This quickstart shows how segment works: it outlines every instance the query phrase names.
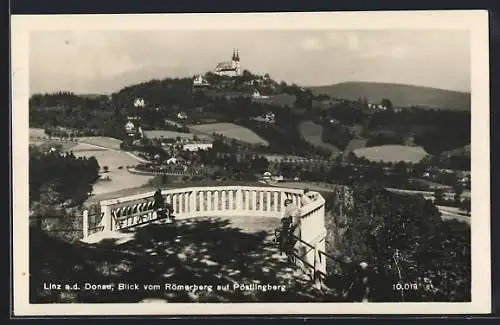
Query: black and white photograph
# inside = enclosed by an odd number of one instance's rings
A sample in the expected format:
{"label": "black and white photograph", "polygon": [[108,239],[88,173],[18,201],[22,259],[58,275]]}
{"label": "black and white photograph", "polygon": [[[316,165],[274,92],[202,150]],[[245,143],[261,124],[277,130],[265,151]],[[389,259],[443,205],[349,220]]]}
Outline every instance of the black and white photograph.
{"label": "black and white photograph", "polygon": [[14,213],[13,218],[14,313],[19,315],[270,314],[484,313],[490,311],[490,273],[488,15],[481,11],[431,12],[115,15],[20,16],[12,18],[13,158]]}

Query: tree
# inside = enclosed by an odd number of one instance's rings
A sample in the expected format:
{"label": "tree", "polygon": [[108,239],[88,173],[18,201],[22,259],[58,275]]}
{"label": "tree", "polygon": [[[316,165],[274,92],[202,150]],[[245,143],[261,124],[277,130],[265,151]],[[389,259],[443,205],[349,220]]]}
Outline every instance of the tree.
{"label": "tree", "polygon": [[103,172],[106,173],[109,171],[109,167],[107,166],[103,166]]}
{"label": "tree", "polygon": [[464,200],[460,202],[460,209],[464,210],[469,215],[470,215],[471,209],[471,203],[470,199],[464,199]]}
{"label": "tree", "polygon": [[456,204],[460,204],[461,200],[461,196],[464,190],[462,185],[461,184],[457,184],[454,188],[454,200]]}
{"label": "tree", "polygon": [[393,105],[392,103],[389,99],[385,98],[381,100],[381,105],[385,106],[389,111],[392,111],[393,109]]}
{"label": "tree", "polygon": [[[371,301],[398,301],[402,299],[406,301],[470,301],[470,231],[467,224],[443,222],[438,211],[432,202],[423,198],[400,195],[387,192],[376,184],[370,185],[357,185],[353,187],[354,201],[351,209],[342,209],[348,229],[342,234],[342,239],[335,244],[340,255],[346,256],[355,261],[366,261],[370,266],[369,272]],[[421,283],[418,292],[405,291],[402,298],[401,292],[392,290],[392,284],[398,282],[401,276],[402,282]],[[432,285],[424,285],[424,280]],[[344,272],[350,272],[347,268]]]}
{"label": "tree", "polygon": [[441,204],[444,200],[444,195],[445,191],[441,188],[437,188],[434,193],[435,201],[436,204]]}

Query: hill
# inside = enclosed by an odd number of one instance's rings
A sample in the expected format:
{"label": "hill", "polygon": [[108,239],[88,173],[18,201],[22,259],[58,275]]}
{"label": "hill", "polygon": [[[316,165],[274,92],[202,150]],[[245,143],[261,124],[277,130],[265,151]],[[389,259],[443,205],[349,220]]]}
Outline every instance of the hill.
{"label": "hill", "polygon": [[390,99],[394,106],[400,107],[419,106],[446,110],[465,111],[470,111],[470,93],[460,92],[427,87],[398,84],[367,82],[345,82],[326,86],[308,87],[314,94],[325,94],[335,98],[342,98],[351,100],[355,100],[365,97],[371,102],[378,103],[385,98]]}

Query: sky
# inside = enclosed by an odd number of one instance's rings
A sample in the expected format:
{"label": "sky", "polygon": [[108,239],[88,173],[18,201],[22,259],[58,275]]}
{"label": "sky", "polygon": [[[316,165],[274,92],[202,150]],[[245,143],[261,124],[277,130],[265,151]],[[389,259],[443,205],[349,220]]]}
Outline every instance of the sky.
{"label": "sky", "polygon": [[446,30],[392,30],[305,30],[181,31],[36,31],[30,33],[30,94],[63,90],[78,93],[92,93],[109,94],[126,86],[155,78],[180,77],[191,76],[213,70],[218,62],[231,60],[233,48],[239,48],[241,68],[260,74],[269,73],[273,79],[303,86],[318,86],[350,81],[365,81],[399,83],[470,92],[470,47],[468,31]]}

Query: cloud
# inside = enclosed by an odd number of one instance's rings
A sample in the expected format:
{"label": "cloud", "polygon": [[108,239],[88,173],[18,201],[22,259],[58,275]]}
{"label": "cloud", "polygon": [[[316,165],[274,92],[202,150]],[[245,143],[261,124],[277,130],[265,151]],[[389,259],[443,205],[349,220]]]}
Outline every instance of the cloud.
{"label": "cloud", "polygon": [[314,37],[309,37],[301,40],[301,41],[299,44],[302,49],[309,51],[316,51],[321,50],[323,49],[323,45],[321,41],[318,38]]}
{"label": "cloud", "polygon": [[[242,59],[242,67],[251,71],[269,73],[277,79],[308,85],[325,84],[347,80],[378,80],[381,68],[392,69],[387,78],[395,82],[423,84],[443,88],[455,80],[464,80],[468,78],[470,65],[470,47],[468,34],[463,32],[417,31],[400,31],[396,30],[382,31],[357,30],[289,31],[173,31],[154,30],[148,31],[37,31],[30,35],[30,92],[58,89],[66,89],[81,92],[106,92],[150,78],[163,78],[169,76],[184,76],[212,69],[217,62],[230,58],[233,47],[239,48]],[[442,81],[422,75],[422,66],[427,67],[427,71],[442,69]],[[254,40],[259,40],[257,47]]]}

